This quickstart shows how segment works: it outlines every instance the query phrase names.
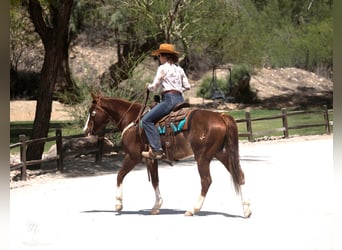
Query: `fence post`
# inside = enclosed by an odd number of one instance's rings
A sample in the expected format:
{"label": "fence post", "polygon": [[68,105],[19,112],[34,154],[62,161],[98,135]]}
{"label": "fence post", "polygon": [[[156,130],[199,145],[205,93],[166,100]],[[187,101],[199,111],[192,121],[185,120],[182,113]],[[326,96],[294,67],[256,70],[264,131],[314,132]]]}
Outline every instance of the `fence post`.
{"label": "fence post", "polygon": [[329,136],[331,133],[329,121],[329,115],[327,105],[323,105],[323,113],[325,126],[326,132]]}
{"label": "fence post", "polygon": [[20,160],[22,163],[23,164],[21,168],[21,179],[22,181],[26,181],[27,177],[27,173],[26,158],[27,145],[26,141],[27,139],[25,135],[21,134],[20,136],[19,134],[19,141],[21,142],[20,149]]}
{"label": "fence post", "polygon": [[282,114],[282,119],[283,127],[285,130],[283,132],[285,138],[288,138],[289,136],[288,125],[287,116],[287,112],[286,108],[282,108],[281,110]]}
{"label": "fence post", "polygon": [[245,114],[246,122],[246,126],[248,134],[248,138],[249,142],[253,142],[254,141],[253,137],[252,126],[251,120],[251,116],[249,111],[246,111]]}
{"label": "fence post", "polygon": [[103,149],[104,143],[104,135],[99,135],[98,137],[97,144],[98,150],[95,155],[95,163],[98,164],[102,162]]}
{"label": "fence post", "polygon": [[58,171],[62,172],[64,171],[63,160],[63,153],[62,136],[62,132],[61,128],[56,128],[56,132],[55,130],[56,136],[56,153],[58,156],[57,163]]}

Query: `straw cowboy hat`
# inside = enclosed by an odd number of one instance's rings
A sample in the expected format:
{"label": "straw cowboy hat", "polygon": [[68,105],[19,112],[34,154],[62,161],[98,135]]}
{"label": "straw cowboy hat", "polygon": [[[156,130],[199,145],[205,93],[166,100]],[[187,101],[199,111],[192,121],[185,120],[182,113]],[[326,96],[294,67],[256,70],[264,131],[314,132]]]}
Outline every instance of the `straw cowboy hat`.
{"label": "straw cowboy hat", "polygon": [[151,55],[155,56],[159,55],[163,53],[168,54],[172,54],[178,56],[181,54],[179,52],[175,50],[174,46],[171,44],[163,43],[165,44],[160,44],[160,46],[158,50],[156,50],[152,51]]}

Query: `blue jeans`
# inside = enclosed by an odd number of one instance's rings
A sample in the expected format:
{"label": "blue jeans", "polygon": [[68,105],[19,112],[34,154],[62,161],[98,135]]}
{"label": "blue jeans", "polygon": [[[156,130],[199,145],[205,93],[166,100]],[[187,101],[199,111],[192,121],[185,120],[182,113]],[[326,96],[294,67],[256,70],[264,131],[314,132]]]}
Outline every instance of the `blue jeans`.
{"label": "blue jeans", "polygon": [[182,94],[168,93],[162,95],[162,101],[153,108],[147,113],[143,116],[142,121],[142,126],[144,130],[147,137],[149,143],[152,149],[158,151],[162,149],[159,132],[155,124],[157,122],[163,117],[171,112],[175,106],[175,105],[184,101]]}

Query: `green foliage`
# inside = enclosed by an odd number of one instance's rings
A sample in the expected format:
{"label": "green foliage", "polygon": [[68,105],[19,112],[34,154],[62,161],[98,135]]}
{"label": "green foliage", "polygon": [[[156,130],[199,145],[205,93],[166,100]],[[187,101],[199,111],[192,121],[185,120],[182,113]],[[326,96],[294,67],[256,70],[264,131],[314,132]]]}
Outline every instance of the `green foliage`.
{"label": "green foliage", "polygon": [[233,87],[237,85],[238,85],[239,80],[243,78],[245,76],[251,75],[251,73],[248,65],[246,64],[237,64],[232,67],[230,75],[227,76],[230,86]]}
{"label": "green foliage", "polygon": [[[117,50],[122,52],[118,59],[122,64],[129,63],[130,54],[136,53],[144,57],[151,49],[162,42],[169,41],[176,44],[177,49],[186,57],[186,65],[188,73],[193,72],[200,74],[214,66],[229,63],[237,65],[246,64],[252,69],[265,66],[278,67],[298,67],[318,73],[324,76],[331,77],[332,65],[332,42],[333,38],[332,5],[333,0],[317,0],[313,1],[301,0],[249,0],[229,1],[225,0],[209,1],[187,0],[161,0],[157,1],[147,0],[105,0],[101,1],[75,0],[70,26],[73,35],[86,32],[85,41],[95,45],[99,40],[108,44],[123,46]],[[21,61],[22,48],[29,50],[40,43],[31,25],[17,1],[11,1],[11,61],[15,69],[17,62]],[[133,63],[128,69],[124,69],[129,77],[133,77],[130,71],[138,65]],[[119,67],[114,69],[113,74],[119,74],[122,69]],[[57,1],[40,1],[46,6]],[[133,48],[130,52],[126,48]],[[133,92],[125,90],[124,93]]]}
{"label": "green foliage", "polygon": [[260,24],[264,24],[264,28],[259,36],[263,38],[264,64],[274,67],[297,67],[318,73],[327,77],[331,77],[332,59],[332,40],[333,33],[332,12],[332,1],[295,1],[281,1],[274,0],[265,5],[260,13]]}
{"label": "green foliage", "polygon": [[[213,84],[213,80],[212,77],[207,77],[203,79],[199,89],[198,89],[196,94],[199,98],[200,97],[207,99],[211,99],[212,97],[212,93],[213,89],[212,88]],[[224,91],[222,92],[226,92],[228,91],[227,82],[225,79],[222,79],[216,78],[215,82],[216,82],[217,89]]]}
{"label": "green foliage", "polygon": [[89,84],[85,82],[78,82],[77,85],[79,88],[80,93],[79,94],[80,98],[79,102],[71,106],[72,107],[72,111],[73,120],[79,124],[79,126],[83,126],[86,120],[90,106],[92,101],[91,93],[98,93],[103,95],[103,96],[120,98],[135,102],[140,102],[141,104],[144,100],[145,88],[145,83],[151,79],[144,79],[147,81],[143,81],[142,72],[138,69],[133,73],[133,77],[125,81],[115,88],[111,88],[97,84],[93,85]]}
{"label": "green foliage", "polygon": [[[255,101],[256,95],[249,87],[249,82],[251,73],[248,65],[244,64],[233,65],[230,74],[227,75],[227,78],[222,78],[224,79],[213,77],[214,76],[204,78],[196,94],[199,98],[200,97],[207,99],[211,99],[214,92],[218,90],[223,92],[226,97],[231,96],[235,97],[236,101],[246,103],[250,103]],[[244,87],[246,80],[248,83],[248,88]]]}

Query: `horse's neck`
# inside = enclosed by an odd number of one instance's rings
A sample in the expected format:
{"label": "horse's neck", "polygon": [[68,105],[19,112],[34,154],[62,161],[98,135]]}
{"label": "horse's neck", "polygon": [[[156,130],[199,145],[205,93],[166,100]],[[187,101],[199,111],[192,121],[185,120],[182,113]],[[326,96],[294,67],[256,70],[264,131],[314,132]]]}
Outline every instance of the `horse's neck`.
{"label": "horse's neck", "polygon": [[101,104],[102,108],[106,110],[106,111],[111,117],[115,122],[118,127],[121,131],[137,118],[141,105],[139,104],[130,103],[130,102],[117,99],[108,99],[108,101],[104,102],[105,101],[101,102]]}

